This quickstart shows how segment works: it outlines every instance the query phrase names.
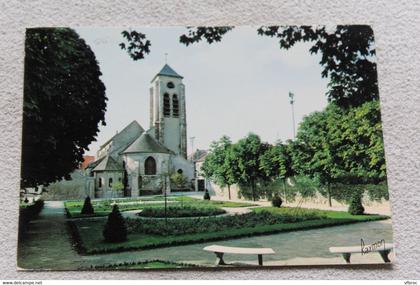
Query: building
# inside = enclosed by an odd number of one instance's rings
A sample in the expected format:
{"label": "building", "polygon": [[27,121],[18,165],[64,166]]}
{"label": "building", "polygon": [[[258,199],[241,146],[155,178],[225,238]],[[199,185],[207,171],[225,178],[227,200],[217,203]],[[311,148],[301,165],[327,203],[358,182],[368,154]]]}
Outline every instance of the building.
{"label": "building", "polygon": [[[187,132],[185,94],[185,87],[182,81],[183,77],[173,70],[169,65],[165,64],[161,71],[152,78],[150,90],[150,117],[149,128],[146,130],[135,120],[103,144],[97,152],[97,159],[87,167],[86,175],[94,177],[94,197],[109,197],[124,196],[135,197],[150,194],[161,194],[164,190],[168,193],[172,191],[191,191],[195,189],[194,166],[193,162],[187,160]],[[174,185],[169,178],[174,175],[183,175],[185,179],[184,185]]]}

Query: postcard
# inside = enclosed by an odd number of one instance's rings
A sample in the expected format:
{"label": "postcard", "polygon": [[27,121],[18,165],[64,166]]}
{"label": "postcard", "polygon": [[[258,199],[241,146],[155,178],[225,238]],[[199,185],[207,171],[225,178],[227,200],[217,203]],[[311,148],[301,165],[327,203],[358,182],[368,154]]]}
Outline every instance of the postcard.
{"label": "postcard", "polygon": [[30,28],[26,29],[20,206],[18,253],[18,270],[112,270],[230,268],[234,267],[255,268],[307,265],[391,264],[395,259],[378,86],[374,31],[367,25],[308,26],[278,26],[83,28]]}

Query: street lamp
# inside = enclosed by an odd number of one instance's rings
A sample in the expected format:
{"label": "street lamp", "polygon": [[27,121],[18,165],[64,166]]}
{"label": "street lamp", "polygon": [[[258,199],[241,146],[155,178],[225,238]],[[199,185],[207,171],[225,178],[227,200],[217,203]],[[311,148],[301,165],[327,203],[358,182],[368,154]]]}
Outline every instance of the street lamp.
{"label": "street lamp", "polygon": [[290,103],[291,105],[292,111],[292,115],[293,131],[293,138],[297,137],[296,136],[295,129],[295,124],[294,107],[294,102],[295,102],[294,98],[294,94],[291,92],[289,92]]}

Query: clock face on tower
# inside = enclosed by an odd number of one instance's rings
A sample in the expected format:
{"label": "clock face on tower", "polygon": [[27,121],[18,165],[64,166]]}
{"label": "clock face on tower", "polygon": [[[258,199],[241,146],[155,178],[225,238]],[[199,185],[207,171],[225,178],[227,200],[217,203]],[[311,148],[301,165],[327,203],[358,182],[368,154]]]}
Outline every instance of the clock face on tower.
{"label": "clock face on tower", "polygon": [[167,84],[167,88],[171,89],[175,87],[175,86],[173,82],[168,82]]}

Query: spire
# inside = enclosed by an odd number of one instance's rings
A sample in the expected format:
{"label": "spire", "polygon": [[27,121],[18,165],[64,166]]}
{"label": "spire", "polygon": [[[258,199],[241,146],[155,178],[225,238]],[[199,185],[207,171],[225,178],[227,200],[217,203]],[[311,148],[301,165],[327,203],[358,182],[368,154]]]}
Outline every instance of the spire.
{"label": "spire", "polygon": [[152,80],[153,81],[158,76],[166,76],[171,77],[178,78],[182,79],[184,77],[180,75],[173,69],[167,64],[165,64],[158,74],[156,74]]}

